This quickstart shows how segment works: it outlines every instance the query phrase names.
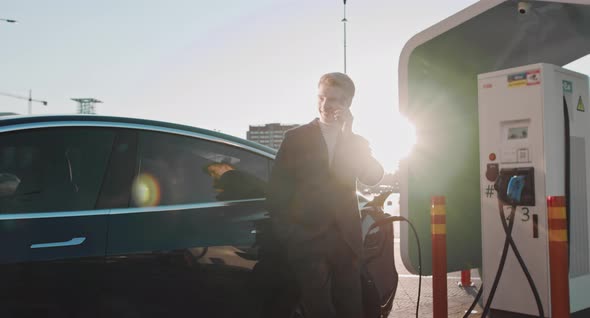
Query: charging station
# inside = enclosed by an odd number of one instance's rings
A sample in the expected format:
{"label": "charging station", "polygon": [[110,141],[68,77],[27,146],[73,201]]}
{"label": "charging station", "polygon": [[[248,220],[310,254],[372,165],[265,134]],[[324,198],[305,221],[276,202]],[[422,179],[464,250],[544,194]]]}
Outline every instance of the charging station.
{"label": "charging station", "polygon": [[[555,266],[551,266],[548,249],[554,245],[548,232],[547,212],[555,210],[554,206],[548,208],[547,195],[565,197],[565,153],[563,109],[564,97],[569,110],[571,168],[569,235],[569,261],[565,275],[570,293],[565,298],[572,317],[590,317],[587,298],[590,292],[590,278],[588,274],[588,216],[578,211],[587,212],[588,162],[589,155],[584,122],[590,113],[586,80],[560,68],[590,54],[590,0],[481,0],[418,33],[407,42],[399,58],[399,110],[416,128],[417,142],[411,154],[400,163],[400,213],[413,223],[422,246],[422,253],[409,226],[403,222],[400,227],[400,250],[404,266],[413,273],[431,274],[433,268],[431,207],[433,196],[445,196],[445,205],[447,272],[483,268],[483,284],[488,296],[495,278],[507,236],[500,218],[497,188],[505,188],[501,197],[509,201],[502,211],[507,215],[511,215],[512,205],[516,205],[511,237],[529,271],[543,307],[545,316],[550,316],[555,299],[551,294],[568,291],[548,279]],[[504,268],[492,305],[493,309],[537,315],[537,301],[513,250],[509,247]],[[499,174],[503,168],[505,176],[497,184],[487,179],[485,174]],[[490,102],[487,116],[480,113],[486,111],[480,101],[486,93]],[[484,88],[477,80],[480,74],[494,82]],[[493,140],[480,149],[480,138]],[[486,119],[486,128],[480,128],[480,117]],[[527,149],[530,162],[519,162],[519,156],[526,161]],[[547,63],[558,66],[548,71],[549,65],[537,63]],[[514,133],[514,138],[508,140],[508,133]],[[494,152],[495,160],[489,158]]]}
{"label": "charging station", "polygon": [[[409,156],[400,163],[400,213],[415,225],[422,247],[422,272],[427,275],[432,272],[430,205],[432,196],[446,196],[446,214],[447,270],[451,272],[486,266],[482,259],[480,196],[487,196],[480,186],[480,166],[477,75],[537,63],[546,63],[563,66],[590,54],[590,0],[547,0],[543,1],[481,0],[417,34],[406,43],[399,59],[399,110],[416,128],[417,143]],[[408,226],[402,222],[400,231],[402,260],[406,268],[414,273],[418,273],[418,254],[414,237]]]}
{"label": "charging station", "polygon": [[[484,301],[489,297],[493,282],[496,277],[506,235],[499,210],[504,209],[506,215],[515,209],[511,236],[534,283],[546,316],[551,312],[548,197],[555,196],[566,196],[569,244],[569,264],[570,312],[576,312],[590,307],[590,297],[586,294],[590,287],[589,212],[590,152],[590,133],[589,84],[587,76],[551,64],[533,64],[478,75],[478,93],[479,115],[481,210]],[[509,251],[491,307],[496,310],[537,316],[539,311],[529,282],[513,251]]]}

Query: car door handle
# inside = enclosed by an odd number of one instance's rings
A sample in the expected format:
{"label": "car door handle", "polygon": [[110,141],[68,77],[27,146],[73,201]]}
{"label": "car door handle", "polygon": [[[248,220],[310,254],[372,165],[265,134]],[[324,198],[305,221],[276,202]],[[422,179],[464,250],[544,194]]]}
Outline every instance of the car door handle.
{"label": "car door handle", "polygon": [[30,247],[31,249],[44,248],[58,247],[73,246],[79,245],[83,243],[86,239],[85,237],[78,237],[74,238],[70,239],[72,240],[61,242],[54,242],[48,243],[32,244]]}

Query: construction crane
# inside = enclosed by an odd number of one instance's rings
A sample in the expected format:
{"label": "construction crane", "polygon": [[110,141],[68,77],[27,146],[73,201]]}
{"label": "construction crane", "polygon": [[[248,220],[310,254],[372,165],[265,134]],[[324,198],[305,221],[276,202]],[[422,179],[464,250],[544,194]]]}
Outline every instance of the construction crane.
{"label": "construction crane", "polygon": [[27,97],[8,93],[0,92],[0,96],[3,96],[26,100],[28,101],[28,114],[31,115],[32,113],[32,103],[35,102],[41,103],[45,106],[47,106],[48,102],[43,100],[37,100],[32,98],[32,92],[33,91],[29,90],[29,96]]}
{"label": "construction crane", "polygon": [[8,23],[17,23],[18,21],[11,19],[0,18],[0,22],[1,21]]}

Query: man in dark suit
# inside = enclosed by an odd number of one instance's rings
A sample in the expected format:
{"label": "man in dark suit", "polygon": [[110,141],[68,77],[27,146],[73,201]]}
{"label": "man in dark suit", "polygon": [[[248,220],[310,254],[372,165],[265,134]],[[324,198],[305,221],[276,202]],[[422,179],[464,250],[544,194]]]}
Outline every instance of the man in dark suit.
{"label": "man in dark suit", "polygon": [[352,132],[353,117],[350,108],[355,90],[354,82],[346,75],[341,73],[329,73],[321,77],[318,87],[318,106],[320,117],[307,124],[288,131],[278,152],[268,188],[267,201],[275,235],[285,248],[289,264],[294,272],[302,294],[302,303],[307,317],[343,317],[362,318],[362,302],[360,272],[362,249],[361,225],[356,194],[356,180],[371,186],[378,183],[383,175],[383,167],[373,158],[367,140]]}
{"label": "man in dark suit", "polygon": [[234,169],[236,168],[227,162],[214,162],[204,167],[203,171],[212,177],[213,187],[217,193],[216,197],[218,201],[237,200],[246,199],[263,198],[265,195],[264,191],[266,186],[265,182],[255,176],[243,171]]}

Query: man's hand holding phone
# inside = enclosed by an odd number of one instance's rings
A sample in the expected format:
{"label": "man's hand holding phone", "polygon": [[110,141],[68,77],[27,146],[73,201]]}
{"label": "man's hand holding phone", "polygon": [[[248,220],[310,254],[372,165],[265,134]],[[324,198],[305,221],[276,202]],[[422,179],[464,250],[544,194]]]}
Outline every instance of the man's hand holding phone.
{"label": "man's hand holding phone", "polygon": [[335,111],[334,115],[337,122],[342,123],[342,132],[344,136],[352,134],[352,125],[354,118],[350,110],[350,108],[342,108]]}

